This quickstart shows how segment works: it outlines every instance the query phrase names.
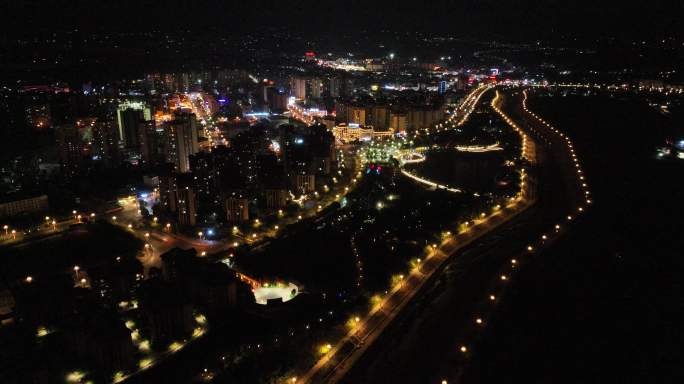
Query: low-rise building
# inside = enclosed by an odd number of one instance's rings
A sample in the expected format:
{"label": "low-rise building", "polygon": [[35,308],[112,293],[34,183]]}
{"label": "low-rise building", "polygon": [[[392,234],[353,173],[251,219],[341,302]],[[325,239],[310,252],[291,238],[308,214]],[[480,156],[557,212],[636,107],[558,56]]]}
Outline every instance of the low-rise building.
{"label": "low-rise building", "polygon": [[8,217],[26,213],[32,213],[44,211],[48,209],[48,199],[47,195],[38,195],[40,196],[28,197],[10,197],[4,200],[0,200],[0,217]]}
{"label": "low-rise building", "polygon": [[357,141],[366,141],[379,138],[391,137],[394,131],[392,128],[385,130],[377,130],[372,126],[363,126],[355,124],[341,124],[333,128],[333,134],[337,142],[342,143],[347,143]]}

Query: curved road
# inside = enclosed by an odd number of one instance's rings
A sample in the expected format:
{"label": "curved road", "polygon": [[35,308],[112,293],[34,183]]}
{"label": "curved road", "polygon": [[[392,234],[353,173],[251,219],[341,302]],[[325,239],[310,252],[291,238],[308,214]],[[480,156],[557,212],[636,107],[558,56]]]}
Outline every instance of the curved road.
{"label": "curved road", "polygon": [[[396,324],[395,319],[403,317],[404,308],[413,306],[415,296],[423,291],[424,286],[434,283],[433,278],[455,254],[471,245],[490,232],[510,221],[533,204],[536,186],[534,179],[529,177],[521,196],[507,206],[495,211],[477,222],[473,227],[466,229],[437,246],[427,260],[391,290],[384,300],[376,306],[366,318],[359,320],[358,324],[302,377],[296,382],[315,383],[340,381],[366,352],[377,345],[376,340],[384,339],[386,334],[385,329]],[[524,156],[534,165],[537,160],[536,142],[525,138],[525,134],[521,132],[524,142]],[[482,93],[481,91],[470,108],[474,108]],[[371,380],[362,379],[351,382],[371,382]],[[386,382],[380,376],[375,382]]]}
{"label": "curved road", "polygon": [[[537,168],[539,194],[535,205],[454,254],[437,276],[424,286],[421,290],[359,359],[340,381],[346,383],[385,382],[438,383],[445,379],[450,383],[458,381],[464,366],[490,316],[500,301],[505,299],[505,287],[514,276],[509,275],[502,281],[498,275],[510,272],[512,267],[520,266],[529,255],[526,249],[531,240],[538,239],[540,233],[549,233],[549,237],[563,235],[566,222],[556,234],[548,231],[576,205],[577,183],[571,175],[573,169],[563,142],[544,130],[522,110],[522,94],[514,91],[506,94],[503,110],[539,144],[536,153],[539,160]],[[511,264],[514,258],[517,264]]]}

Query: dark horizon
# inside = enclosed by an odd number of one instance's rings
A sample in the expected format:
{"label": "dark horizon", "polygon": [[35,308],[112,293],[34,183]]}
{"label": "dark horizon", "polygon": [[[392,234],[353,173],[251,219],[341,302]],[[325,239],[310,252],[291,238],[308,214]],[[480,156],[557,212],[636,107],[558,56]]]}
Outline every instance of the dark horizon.
{"label": "dark horizon", "polygon": [[487,0],[413,2],[367,1],[358,0],[333,2],[315,1],[284,2],[280,1],[259,1],[241,2],[217,1],[191,2],[173,0],[161,3],[152,0],[106,2],[98,4],[92,0],[52,1],[47,4],[41,0],[19,1],[13,0],[1,5],[3,23],[7,36],[29,36],[37,32],[62,32],[78,30],[85,33],[99,32],[158,31],[172,33],[187,30],[197,32],[203,30],[224,33],[249,34],[251,29],[271,26],[301,33],[371,33],[383,31],[438,33],[507,41],[533,41],[614,38],[619,40],[681,38],[683,32],[680,24],[684,1],[631,2],[603,1],[584,1],[578,2],[525,0],[517,2],[506,2]]}

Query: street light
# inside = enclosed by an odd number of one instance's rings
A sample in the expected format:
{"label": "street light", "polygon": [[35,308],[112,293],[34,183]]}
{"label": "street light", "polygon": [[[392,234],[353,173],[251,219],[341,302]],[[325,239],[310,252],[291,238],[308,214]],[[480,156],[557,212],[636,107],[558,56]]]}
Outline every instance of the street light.
{"label": "street light", "polygon": [[15,238],[16,240],[16,230],[12,230],[11,232],[14,240]]}
{"label": "street light", "polygon": [[9,226],[8,225],[4,225],[3,228],[5,231],[7,237],[8,234],[8,230]]}
{"label": "street light", "polygon": [[203,237],[204,233],[200,231],[199,233],[198,231],[198,236],[201,240]]}

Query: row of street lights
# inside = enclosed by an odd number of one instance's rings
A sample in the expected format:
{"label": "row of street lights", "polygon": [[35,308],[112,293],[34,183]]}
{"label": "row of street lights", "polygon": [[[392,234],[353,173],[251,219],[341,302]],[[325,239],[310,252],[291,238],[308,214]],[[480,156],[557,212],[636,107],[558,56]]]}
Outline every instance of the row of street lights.
{"label": "row of street lights", "polygon": [[[478,88],[479,93],[474,92],[468,95],[464,104],[468,103],[472,100],[472,104],[463,119],[456,123],[451,123],[453,128],[464,124],[481,97],[488,88]],[[409,279],[403,273],[392,277],[392,284],[393,292],[403,290],[407,287],[406,282]],[[351,330],[348,335],[355,334],[363,327],[362,318],[356,315],[346,323]],[[489,217],[500,213],[501,208],[501,204],[496,204],[489,215],[483,212],[472,220],[476,225],[489,219]],[[383,299],[375,295],[378,299],[371,308],[367,318],[380,309],[387,303],[391,295],[386,292]],[[415,275],[425,277],[421,270],[421,266],[423,261],[420,257],[410,263],[411,267],[408,276]],[[434,257],[439,251],[440,245],[434,243],[429,246],[427,252],[426,259]],[[520,129],[515,130],[520,134],[523,143],[521,156],[525,157],[529,154],[525,152],[530,149],[526,144],[526,138],[524,133]],[[469,231],[470,220],[457,226],[457,233],[462,234]],[[328,358],[328,353],[333,350],[331,344],[324,344],[319,350],[325,355],[324,359]],[[442,234],[442,245],[454,239],[450,230]],[[521,181],[521,191],[519,193],[517,198],[521,198],[524,194],[525,184]],[[293,383],[297,381],[296,376],[289,379]],[[525,171],[521,172],[521,180],[525,178]],[[378,208],[382,208],[382,202],[378,202]],[[468,348],[461,346],[464,352]],[[449,120],[453,120],[453,115]],[[480,323],[483,319],[479,319]]]}
{"label": "row of street lights", "polygon": [[[581,188],[583,193],[581,194],[587,205],[592,204],[592,200],[589,198],[589,194],[588,186],[582,172],[570,138],[564,133],[559,130],[528,109],[527,104],[528,97],[526,89],[523,93],[523,100],[522,102],[524,111],[532,116],[564,141],[569,154],[573,161],[577,175],[577,181]],[[571,222],[576,217],[572,216],[585,212],[585,206],[581,205],[577,207],[577,212],[570,212],[565,218],[566,222]],[[495,107],[497,111],[514,129],[518,127],[501,111]],[[511,274],[518,264],[518,260],[514,258],[510,260],[510,272]],[[551,233],[559,234],[562,226],[558,223],[552,227]],[[503,284],[510,280],[509,275],[501,274],[498,279]],[[550,239],[546,233],[542,233],[539,240],[542,245]],[[526,253],[529,255],[533,254],[536,250],[534,246],[530,244],[526,248]],[[483,326],[484,320],[478,316],[474,318],[477,327]],[[467,345],[463,344],[459,346],[459,351],[465,354],[469,351]],[[496,302],[497,297],[491,293],[488,298],[490,302]],[[446,384],[447,380],[442,380],[442,384]]]}

